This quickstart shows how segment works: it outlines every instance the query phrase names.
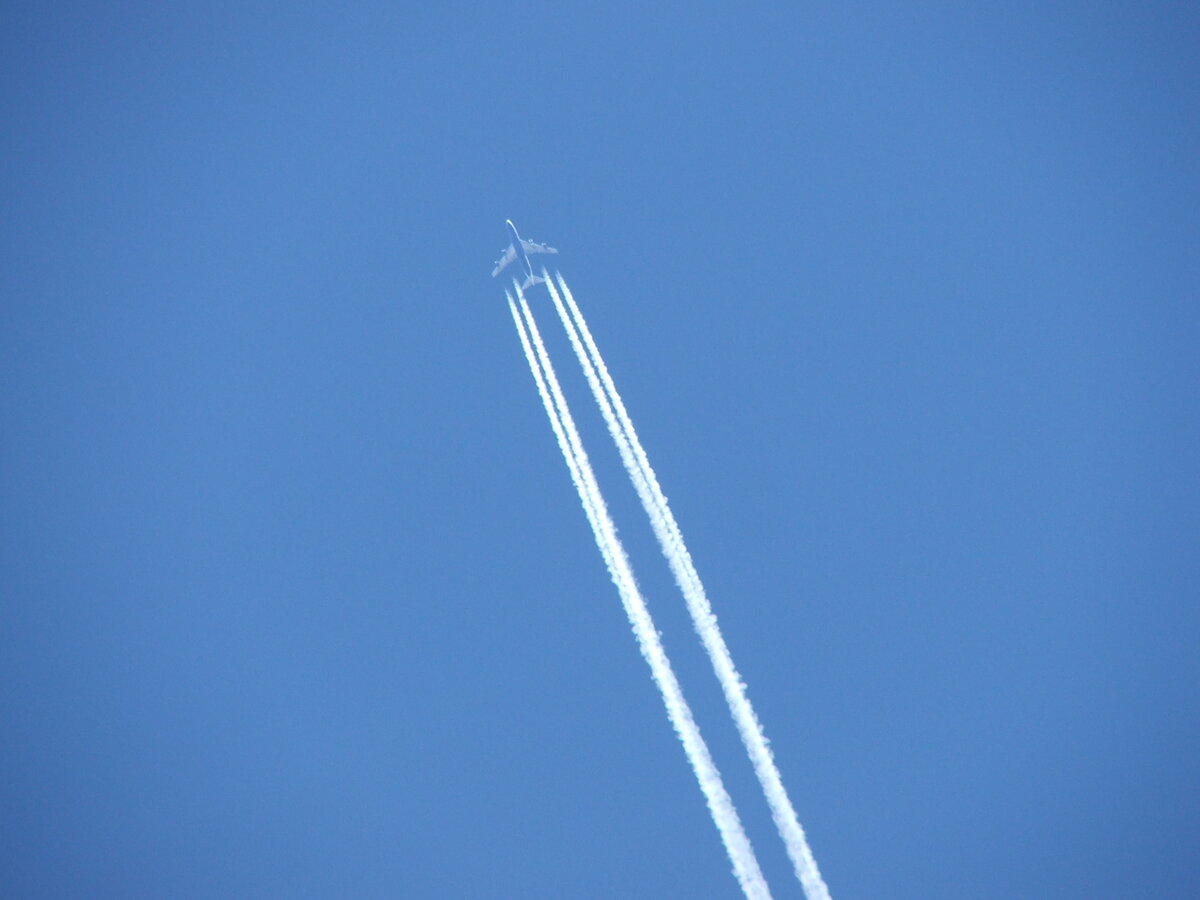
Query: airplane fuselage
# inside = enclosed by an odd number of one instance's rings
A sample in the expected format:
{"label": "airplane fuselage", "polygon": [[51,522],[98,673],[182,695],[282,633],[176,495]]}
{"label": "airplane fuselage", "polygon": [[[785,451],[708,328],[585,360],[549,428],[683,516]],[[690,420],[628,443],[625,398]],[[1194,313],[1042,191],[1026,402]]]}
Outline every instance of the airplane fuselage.
{"label": "airplane fuselage", "polygon": [[512,245],[528,279],[535,277],[532,264],[524,247],[521,239],[514,225],[510,220],[505,220],[510,233]]}

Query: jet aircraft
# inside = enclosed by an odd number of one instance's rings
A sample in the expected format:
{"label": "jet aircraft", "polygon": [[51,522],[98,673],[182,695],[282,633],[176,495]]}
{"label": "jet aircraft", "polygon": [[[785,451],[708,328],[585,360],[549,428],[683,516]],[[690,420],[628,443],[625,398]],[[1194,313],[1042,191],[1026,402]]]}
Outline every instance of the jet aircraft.
{"label": "jet aircraft", "polygon": [[530,253],[558,253],[557,249],[521,238],[511,220],[506,220],[506,224],[510,233],[511,241],[508,247],[502,252],[501,256],[496,262],[496,266],[492,273],[492,277],[496,276],[508,265],[516,259],[520,259],[527,277],[522,287],[523,290],[539,283],[543,283],[545,279],[534,274],[533,267],[528,257]]}

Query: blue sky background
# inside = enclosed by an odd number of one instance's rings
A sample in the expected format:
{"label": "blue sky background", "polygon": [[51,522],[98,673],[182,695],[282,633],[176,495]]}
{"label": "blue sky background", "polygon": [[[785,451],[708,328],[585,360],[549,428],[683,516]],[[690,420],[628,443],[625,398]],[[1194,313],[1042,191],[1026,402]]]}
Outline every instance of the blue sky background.
{"label": "blue sky background", "polygon": [[[604,570],[547,425],[491,268],[510,216],[526,236],[554,244],[676,511],[834,897],[1193,897],[1199,879],[1200,544],[1198,302],[1200,246],[1200,14],[1189,4],[692,4],[429,4],[238,4],[6,4],[0,34],[0,253],[0,883],[9,897],[737,897],[737,885]],[[778,898],[800,896],[716,686],[544,296],[537,309],[660,630]]]}

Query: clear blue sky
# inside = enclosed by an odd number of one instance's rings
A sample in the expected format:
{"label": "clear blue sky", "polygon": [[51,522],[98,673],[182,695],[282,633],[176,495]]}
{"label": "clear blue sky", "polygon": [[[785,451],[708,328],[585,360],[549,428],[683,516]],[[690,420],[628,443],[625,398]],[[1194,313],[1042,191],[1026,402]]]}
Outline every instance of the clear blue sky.
{"label": "clear blue sky", "polygon": [[[737,885],[610,585],[540,407],[492,268],[510,216],[526,236],[555,245],[674,507],[835,898],[1192,897],[1200,880],[1200,472],[1200,120],[1199,13],[1189,4],[698,4],[686,15],[667,4],[238,4],[7,3],[0,32],[0,729],[0,886],[20,898],[530,897],[738,897]],[[800,896],[713,679],[548,305],[537,308],[653,612],[778,898]]]}

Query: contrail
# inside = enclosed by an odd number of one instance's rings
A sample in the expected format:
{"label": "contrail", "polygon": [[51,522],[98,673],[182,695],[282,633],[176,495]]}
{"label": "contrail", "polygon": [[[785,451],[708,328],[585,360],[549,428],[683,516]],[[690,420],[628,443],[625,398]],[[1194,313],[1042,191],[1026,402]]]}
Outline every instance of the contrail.
{"label": "contrail", "polygon": [[677,681],[616,532],[545,347],[520,287],[515,284],[521,314],[511,294],[506,292],[514,322],[544,406],[590,524],[599,549],[620,596],[642,654],[659,689],[670,720],[684,748],[732,864],[735,877],[749,900],[770,900],[770,892],[737,813]]}
{"label": "contrail", "polygon": [[794,868],[808,900],[830,900],[830,896],[787,793],[763,731],[747,695],[675,519],[630,418],[582,314],[561,274],[556,273],[559,286],[571,310],[569,315],[552,280],[546,282],[573,347],[677,583],[684,596],[695,628],[706,650]]}

